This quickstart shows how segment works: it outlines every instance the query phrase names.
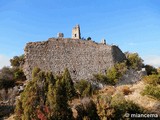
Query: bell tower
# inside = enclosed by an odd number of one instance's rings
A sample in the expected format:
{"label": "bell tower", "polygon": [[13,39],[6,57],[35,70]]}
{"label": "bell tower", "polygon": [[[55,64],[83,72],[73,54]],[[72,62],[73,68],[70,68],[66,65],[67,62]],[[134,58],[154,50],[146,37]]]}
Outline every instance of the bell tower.
{"label": "bell tower", "polygon": [[80,28],[79,24],[78,26],[77,24],[72,30],[72,38],[75,39],[81,39]]}

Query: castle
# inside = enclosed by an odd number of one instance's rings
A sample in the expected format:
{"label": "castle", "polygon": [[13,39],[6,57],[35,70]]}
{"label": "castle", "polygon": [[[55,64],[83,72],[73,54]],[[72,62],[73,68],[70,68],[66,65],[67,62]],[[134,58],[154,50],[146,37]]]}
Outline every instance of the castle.
{"label": "castle", "polygon": [[51,71],[56,74],[60,74],[64,69],[64,68],[68,68],[70,72],[72,79],[76,80],[85,79],[89,79],[93,77],[93,74],[101,73],[105,73],[107,69],[114,65],[115,63],[123,61],[126,58],[122,51],[120,50],[118,46],[113,45],[109,45],[105,43],[105,40],[102,40],[102,43],[97,43],[91,40],[82,40],[81,37],[80,30],[80,26],[78,25],[73,28],[72,33],[72,38],[64,38],[64,37],[63,33],[58,33],[58,37],[56,38],[50,38],[46,41],[37,42],[33,42],[27,43],[27,44],[24,51],[25,51],[25,63],[23,69],[27,79],[31,79],[32,73],[32,71],[34,67],[38,67],[43,70],[46,71]]}

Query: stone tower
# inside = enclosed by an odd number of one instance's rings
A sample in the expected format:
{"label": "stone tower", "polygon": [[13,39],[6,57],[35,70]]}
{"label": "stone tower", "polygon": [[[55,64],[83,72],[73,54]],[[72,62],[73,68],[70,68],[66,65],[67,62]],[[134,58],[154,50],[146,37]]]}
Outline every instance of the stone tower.
{"label": "stone tower", "polygon": [[72,38],[75,39],[81,39],[80,28],[79,24],[78,26],[77,24],[72,30]]}
{"label": "stone tower", "polygon": [[64,34],[62,33],[58,33],[57,36],[59,38],[63,38],[64,36]]}
{"label": "stone tower", "polygon": [[102,39],[101,43],[106,45],[106,40],[104,39]]}

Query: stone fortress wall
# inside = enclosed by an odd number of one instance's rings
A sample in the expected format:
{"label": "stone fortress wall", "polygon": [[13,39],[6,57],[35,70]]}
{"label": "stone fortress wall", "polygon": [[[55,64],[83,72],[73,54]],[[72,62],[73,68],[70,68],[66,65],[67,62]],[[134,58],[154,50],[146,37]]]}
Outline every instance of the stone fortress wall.
{"label": "stone fortress wall", "polygon": [[43,70],[46,71],[50,71],[56,74],[61,72],[66,68],[68,68],[70,72],[71,76],[74,80],[87,79],[88,79],[92,78],[93,74],[100,73],[98,72],[105,73],[106,69],[112,66],[117,62],[120,62],[126,59],[124,54],[122,52],[118,47],[119,46],[112,45],[108,45],[100,43],[96,43],[90,40],[89,41],[85,40],[78,39],[72,38],[64,38],[60,37],[58,38],[50,38],[46,41],[36,42],[31,42],[26,45],[25,50],[25,59],[24,70],[25,74],[27,77],[27,79],[31,79],[32,71],[34,67],[38,67]]}

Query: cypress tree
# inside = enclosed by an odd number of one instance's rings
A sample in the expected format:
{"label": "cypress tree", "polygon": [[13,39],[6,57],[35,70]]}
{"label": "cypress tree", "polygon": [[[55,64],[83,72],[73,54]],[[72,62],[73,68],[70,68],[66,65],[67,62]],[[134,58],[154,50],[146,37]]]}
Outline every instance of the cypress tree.
{"label": "cypress tree", "polygon": [[92,88],[91,83],[88,83],[87,87],[85,89],[82,94],[83,97],[88,97],[92,95]]}
{"label": "cypress tree", "polygon": [[[17,103],[16,108],[17,108],[16,115],[19,116],[19,119],[31,120],[32,119],[38,119],[37,110],[38,107],[44,107],[44,104],[46,100],[46,96],[44,92],[44,84],[42,84],[46,82],[45,77],[45,76],[44,72],[41,72],[39,68],[35,68],[33,71],[33,77],[31,81],[29,81],[22,94],[21,93],[20,101]],[[21,115],[19,115],[19,110],[17,109],[21,109]]]}
{"label": "cypress tree", "polygon": [[54,85],[56,81],[56,80],[53,75],[52,72],[47,72],[46,75],[46,80],[48,84],[50,84]]}
{"label": "cypress tree", "polygon": [[49,112],[48,116],[47,116],[49,120],[54,118],[54,107],[55,103],[54,96],[54,87],[51,83],[48,87],[48,91],[47,96],[46,106],[49,107]]}
{"label": "cypress tree", "polygon": [[[63,78],[59,79],[56,80],[50,71],[46,73],[41,71],[40,70],[39,68],[35,68],[33,71],[33,77],[31,81],[29,81],[22,94],[21,93],[20,101],[17,103],[15,113],[16,111],[16,115],[19,120],[24,119],[26,120],[39,119],[58,120],[72,120],[72,112],[68,104],[68,99],[67,95],[68,95],[67,90],[70,88],[67,86],[71,85],[69,86],[73,85],[73,83],[70,76],[69,71],[66,71],[64,74]],[[72,89],[75,87],[71,86],[73,87]]]}
{"label": "cypress tree", "polygon": [[15,114],[16,112],[15,120],[21,120],[21,115],[23,114],[22,101],[19,99],[17,99],[16,103]]}
{"label": "cypress tree", "polygon": [[56,80],[56,88],[54,90],[54,102],[55,100],[54,109],[54,118],[52,119],[59,120],[71,120],[72,118],[72,113],[71,109],[70,109],[68,104],[67,101],[68,103],[67,93],[65,85],[66,84],[62,81],[58,80],[57,82]]}
{"label": "cypress tree", "polygon": [[66,68],[64,72],[62,80],[64,81],[66,89],[67,95],[68,100],[70,100],[75,96],[76,92],[75,91],[74,84],[71,77],[68,69]]}

